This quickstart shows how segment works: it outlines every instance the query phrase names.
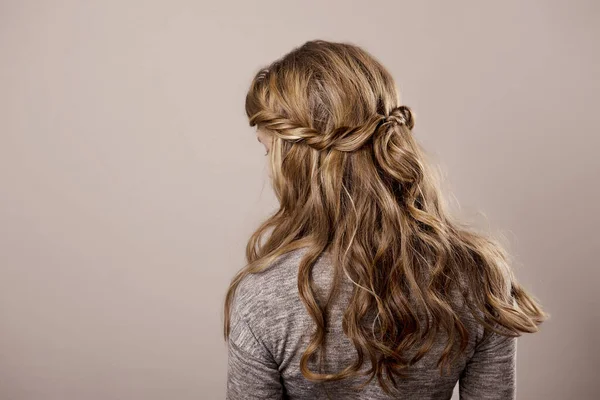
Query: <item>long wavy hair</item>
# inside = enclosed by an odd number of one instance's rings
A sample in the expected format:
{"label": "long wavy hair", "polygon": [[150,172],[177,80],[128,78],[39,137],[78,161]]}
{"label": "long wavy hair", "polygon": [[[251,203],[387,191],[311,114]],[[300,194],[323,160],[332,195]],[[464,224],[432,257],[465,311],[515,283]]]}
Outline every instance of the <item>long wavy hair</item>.
{"label": "long wavy hair", "polygon": [[[370,376],[363,386],[376,377],[384,391],[390,392],[389,381],[396,388],[396,377],[401,376],[430,350],[440,331],[446,333],[447,343],[438,360],[440,372],[466,349],[469,335],[452,300],[452,293],[460,293],[474,318],[491,331],[510,337],[538,331],[538,326],[549,317],[534,298],[515,280],[506,250],[495,240],[457,221],[445,210],[438,178],[426,160],[426,155],[413,136],[414,116],[410,108],[401,104],[394,80],[384,66],[368,52],[353,44],[314,40],[305,43],[258,72],[252,82],[246,98],[245,107],[250,126],[272,133],[270,160],[272,186],[281,206],[251,235],[246,250],[247,264],[232,280],[225,299],[224,337],[228,339],[230,308],[237,285],[247,275],[263,271],[278,257],[295,249],[307,248],[298,268],[298,289],[300,297],[316,326],[299,365],[306,379],[318,382],[339,380],[357,375],[366,358],[371,361]],[[323,357],[328,305],[337,291],[333,290],[324,305],[316,300],[310,269],[323,251],[332,257],[335,289],[343,275],[353,282],[354,289],[343,319],[343,328],[359,354],[355,362],[336,374],[324,374],[308,369],[312,357]]]}

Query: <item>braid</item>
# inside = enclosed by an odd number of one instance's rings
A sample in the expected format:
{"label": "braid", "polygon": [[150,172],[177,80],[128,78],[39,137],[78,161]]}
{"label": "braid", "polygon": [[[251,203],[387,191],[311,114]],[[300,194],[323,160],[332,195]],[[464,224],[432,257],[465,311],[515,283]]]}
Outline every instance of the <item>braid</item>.
{"label": "braid", "polygon": [[360,126],[344,126],[338,127],[328,132],[323,133],[311,127],[306,126],[294,120],[266,110],[262,110],[255,114],[250,120],[251,125],[260,123],[265,128],[276,133],[282,139],[293,142],[302,142],[311,147],[320,151],[328,149],[332,149],[343,152],[352,152],[363,146],[382,126],[399,125],[405,125],[411,130],[414,126],[414,119],[410,109],[407,105],[393,108],[388,116],[376,114]]}

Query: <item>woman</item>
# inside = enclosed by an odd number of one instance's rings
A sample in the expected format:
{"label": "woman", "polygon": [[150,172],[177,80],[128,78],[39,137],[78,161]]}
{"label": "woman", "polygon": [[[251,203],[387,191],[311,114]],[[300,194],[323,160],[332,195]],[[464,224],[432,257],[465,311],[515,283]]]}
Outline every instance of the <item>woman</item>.
{"label": "woman", "polygon": [[247,247],[247,265],[233,278],[225,300],[225,334],[229,350],[227,399],[450,399],[458,381],[461,399],[513,399],[515,395],[516,336],[535,331],[548,316],[516,280],[500,244],[453,219],[444,208],[439,188],[422,151],[412,134],[415,119],[409,107],[402,105],[391,74],[369,53],[355,45],[318,40],[309,41],[257,73],[246,96],[246,113],[269,157],[271,182],[281,207],[252,234]]}

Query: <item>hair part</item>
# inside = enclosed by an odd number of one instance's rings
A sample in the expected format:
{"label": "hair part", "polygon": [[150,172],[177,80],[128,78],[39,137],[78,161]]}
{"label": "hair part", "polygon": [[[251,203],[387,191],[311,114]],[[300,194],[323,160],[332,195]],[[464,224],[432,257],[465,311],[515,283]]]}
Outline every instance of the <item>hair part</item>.
{"label": "hair part", "polygon": [[[302,374],[311,381],[341,380],[358,374],[366,358],[372,363],[367,384],[376,377],[385,392],[396,386],[396,376],[402,376],[429,351],[440,333],[446,334],[447,342],[438,362],[440,372],[465,350],[469,335],[459,315],[452,293],[459,293],[471,313],[488,331],[510,336],[537,331],[539,326],[549,315],[542,311],[536,299],[518,284],[510,267],[508,254],[499,243],[454,219],[445,208],[440,192],[438,179],[426,160],[426,155],[413,137],[414,115],[409,107],[402,105],[393,78],[378,60],[356,45],[316,40],[307,42],[258,72],[252,81],[245,103],[249,124],[273,133],[271,153],[272,185],[281,207],[251,235],[246,250],[247,264],[233,279],[226,295],[224,333],[226,339],[229,333],[229,310],[237,286],[244,276],[262,271],[280,256],[298,248],[308,248],[298,268],[298,294],[317,327],[299,363]],[[357,350],[357,360],[337,374],[323,374],[310,370],[308,364],[316,355],[323,361],[328,305],[335,296],[338,283],[344,276],[355,284],[354,291],[344,315],[343,328]],[[314,263],[322,252],[330,253],[334,271],[334,284],[325,305],[317,302],[310,277]]]}

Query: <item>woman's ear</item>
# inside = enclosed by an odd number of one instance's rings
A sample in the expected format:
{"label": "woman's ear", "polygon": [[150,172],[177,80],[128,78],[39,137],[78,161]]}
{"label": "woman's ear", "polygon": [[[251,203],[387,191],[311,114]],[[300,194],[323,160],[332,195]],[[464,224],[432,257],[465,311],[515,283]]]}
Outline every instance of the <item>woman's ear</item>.
{"label": "woman's ear", "polygon": [[264,130],[265,129],[258,129],[257,132],[257,136],[259,140],[265,147],[267,151],[270,151],[271,149],[272,142],[273,138],[273,134]]}

